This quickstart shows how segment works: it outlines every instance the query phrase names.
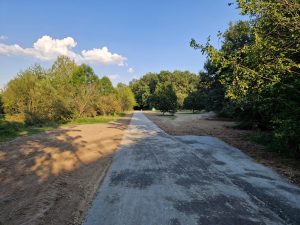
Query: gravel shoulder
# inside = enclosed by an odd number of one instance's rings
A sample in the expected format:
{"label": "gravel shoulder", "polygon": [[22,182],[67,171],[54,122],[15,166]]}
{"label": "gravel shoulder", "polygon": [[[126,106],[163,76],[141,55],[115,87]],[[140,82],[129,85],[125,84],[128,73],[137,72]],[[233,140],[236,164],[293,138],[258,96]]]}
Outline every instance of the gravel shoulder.
{"label": "gravel shoulder", "polygon": [[206,135],[216,137],[241,150],[256,161],[273,169],[284,176],[289,179],[290,182],[300,186],[300,165],[299,161],[292,158],[285,157],[274,152],[267,151],[264,146],[260,145],[249,140],[249,136],[254,135],[257,131],[235,129],[231,128],[235,125],[235,122],[214,118],[213,120],[211,114],[196,114],[181,112],[176,113],[176,116],[162,116],[159,112],[145,111],[144,114],[159,127],[167,133],[171,135],[194,135],[201,136]]}
{"label": "gravel shoulder", "polygon": [[100,183],[112,161],[112,157],[117,149],[122,139],[124,132],[131,119],[131,114],[117,121],[104,124],[79,125],[63,127],[58,129],[26,137],[21,137],[9,142],[0,144],[0,225],[28,224],[32,225],[39,224],[57,225],[66,224],[81,224],[83,216],[90,204]]}

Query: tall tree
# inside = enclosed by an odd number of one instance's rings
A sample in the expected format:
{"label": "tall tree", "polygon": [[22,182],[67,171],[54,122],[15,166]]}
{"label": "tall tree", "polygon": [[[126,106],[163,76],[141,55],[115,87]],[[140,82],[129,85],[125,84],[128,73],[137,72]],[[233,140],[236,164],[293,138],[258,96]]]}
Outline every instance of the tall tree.
{"label": "tall tree", "polygon": [[134,95],[130,88],[126,85],[122,83],[119,83],[117,86],[116,90],[118,101],[119,99],[121,110],[124,111],[128,111],[133,109],[133,108],[136,104]]}
{"label": "tall tree", "polygon": [[[222,82],[226,90],[226,97],[239,106],[241,115],[243,119],[251,120],[257,124],[260,128],[274,130],[274,139],[279,147],[292,154],[299,154],[300,126],[299,122],[300,108],[299,94],[300,86],[300,50],[300,4],[298,0],[274,0],[270,1],[262,0],[237,0],[241,13],[249,15],[251,19],[248,23],[239,23],[240,27],[232,26],[224,35],[225,40],[222,48],[218,50],[212,46],[209,42],[205,45],[198,45],[193,39],[191,43],[191,47],[200,48],[205,53],[207,53],[211,61],[218,66]],[[243,41],[232,41],[232,36],[235,40],[234,32],[243,37]]]}
{"label": "tall tree", "polygon": [[136,80],[130,84],[130,86],[135,96],[136,101],[138,105],[141,109],[148,108],[150,107],[151,102],[150,100],[151,94],[149,85],[142,80]]}
{"label": "tall tree", "polygon": [[96,75],[91,67],[83,64],[76,68],[72,75],[71,81],[72,81],[74,93],[73,94],[73,105],[74,109],[73,112],[75,117],[81,117],[84,115],[96,115],[95,103],[99,97],[99,79]]}
{"label": "tall tree", "polygon": [[111,81],[108,77],[105,76],[101,78],[99,83],[100,93],[104,95],[108,95],[113,93],[114,92],[114,88]]}
{"label": "tall tree", "polygon": [[196,111],[201,111],[199,110],[205,109],[205,100],[203,95],[204,94],[198,91],[194,91],[194,92],[189,93],[187,97],[184,99],[184,103],[183,105],[184,109],[188,109],[193,111],[193,114]]}
{"label": "tall tree", "polygon": [[170,84],[159,84],[154,93],[153,99],[154,99],[155,106],[164,114],[167,112],[174,114],[177,110],[178,106],[177,97],[174,89],[172,85]]}

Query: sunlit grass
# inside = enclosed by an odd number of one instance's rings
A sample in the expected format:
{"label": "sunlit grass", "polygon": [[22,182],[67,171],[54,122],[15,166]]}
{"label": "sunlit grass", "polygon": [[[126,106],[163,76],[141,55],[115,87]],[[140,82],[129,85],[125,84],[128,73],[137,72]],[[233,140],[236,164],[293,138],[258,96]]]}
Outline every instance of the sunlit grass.
{"label": "sunlit grass", "polygon": [[111,115],[102,116],[90,117],[84,117],[76,119],[67,123],[67,125],[71,125],[88,124],[106,123],[116,120],[117,120],[126,115],[124,114],[126,113],[117,113],[119,114]]}
{"label": "sunlit grass", "polygon": [[24,119],[18,116],[11,116],[4,118],[0,118],[0,142],[5,142],[21,136],[26,136],[52,130],[61,126],[69,125],[92,124],[103,123],[107,123],[112,121],[117,120],[126,115],[125,113],[119,113],[114,115],[113,115],[79,118],[69,122],[62,124],[51,122],[46,123],[37,125],[29,126],[25,124]]}

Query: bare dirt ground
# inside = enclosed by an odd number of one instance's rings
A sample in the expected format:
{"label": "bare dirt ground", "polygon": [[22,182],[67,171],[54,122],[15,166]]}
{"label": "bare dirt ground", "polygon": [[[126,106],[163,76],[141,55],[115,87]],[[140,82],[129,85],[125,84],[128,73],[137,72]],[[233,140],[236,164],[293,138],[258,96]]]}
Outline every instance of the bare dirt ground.
{"label": "bare dirt ground", "polygon": [[0,225],[21,224],[26,224],[30,225],[41,224],[54,225],[81,224],[84,215],[91,202],[100,183],[112,161],[112,156],[116,150],[122,138],[124,131],[129,123],[131,114],[117,121],[105,124],[78,125],[65,127],[51,131],[31,136],[18,138],[14,140],[0,145]]}
{"label": "bare dirt ground", "polygon": [[235,122],[214,118],[214,114],[195,114],[183,112],[179,112],[174,116],[163,116],[158,112],[144,111],[145,115],[155,123],[159,127],[169,134],[174,135],[200,135],[198,136],[207,135],[217,137],[233,146],[238,148],[258,162],[270,167],[281,174],[288,178],[291,182],[300,186],[300,162],[294,159],[285,157],[273,152],[267,151],[264,146],[260,145],[249,140],[247,140],[249,136],[255,134],[256,131],[234,129]]}

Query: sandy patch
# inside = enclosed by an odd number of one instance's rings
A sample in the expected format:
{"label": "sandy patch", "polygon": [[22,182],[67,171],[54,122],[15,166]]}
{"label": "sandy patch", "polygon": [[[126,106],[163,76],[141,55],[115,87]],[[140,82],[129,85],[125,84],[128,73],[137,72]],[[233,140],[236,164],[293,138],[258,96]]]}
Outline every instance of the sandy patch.
{"label": "sandy patch", "polygon": [[79,125],[66,127],[43,133],[27,137],[22,137],[0,145],[0,224],[7,225],[14,224],[55,224],[59,225],[64,224],[81,224],[82,219],[106,171],[111,163],[113,154],[116,150],[122,138],[124,132],[130,120],[130,115],[118,121],[106,124]]}

